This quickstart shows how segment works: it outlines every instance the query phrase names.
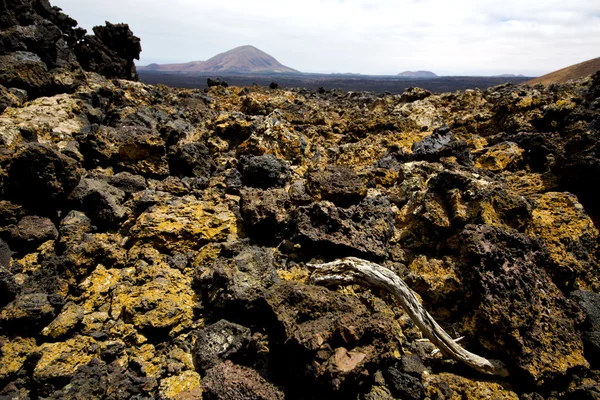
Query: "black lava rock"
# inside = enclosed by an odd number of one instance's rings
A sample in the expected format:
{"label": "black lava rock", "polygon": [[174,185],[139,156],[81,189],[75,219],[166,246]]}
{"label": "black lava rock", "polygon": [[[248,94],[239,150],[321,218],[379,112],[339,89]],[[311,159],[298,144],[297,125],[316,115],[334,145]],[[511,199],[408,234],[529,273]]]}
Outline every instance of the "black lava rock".
{"label": "black lava rock", "polygon": [[261,155],[263,156],[242,157],[240,164],[243,184],[247,186],[259,188],[283,187],[289,180],[290,174],[289,168],[285,161],[279,159],[272,155]]}

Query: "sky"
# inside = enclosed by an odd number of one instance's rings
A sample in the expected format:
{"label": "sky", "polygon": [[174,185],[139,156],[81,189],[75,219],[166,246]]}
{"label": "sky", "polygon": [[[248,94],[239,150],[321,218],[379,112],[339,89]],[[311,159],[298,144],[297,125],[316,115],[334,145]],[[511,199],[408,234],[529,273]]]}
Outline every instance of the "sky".
{"label": "sky", "polygon": [[271,55],[284,65],[305,72],[340,73],[356,73],[378,75],[394,75],[405,70],[428,70],[440,75],[492,75],[508,73],[538,76],[580,62],[600,56],[600,0],[301,0],[49,0],[91,32],[92,27],[108,21],[114,23],[127,22],[135,35],[142,39],[142,53],[138,65],[176,63],[208,59],[217,54],[242,45],[252,45]]}

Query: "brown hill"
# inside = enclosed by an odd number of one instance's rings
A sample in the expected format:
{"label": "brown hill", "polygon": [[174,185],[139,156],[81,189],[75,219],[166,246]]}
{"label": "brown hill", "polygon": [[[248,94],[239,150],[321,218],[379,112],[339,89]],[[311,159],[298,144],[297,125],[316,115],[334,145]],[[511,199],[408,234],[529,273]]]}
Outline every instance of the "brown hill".
{"label": "brown hill", "polygon": [[245,46],[241,46],[215,56],[206,61],[196,61],[180,64],[152,64],[138,68],[142,71],[165,71],[182,72],[205,73],[297,73],[298,71],[283,65],[270,55],[252,46],[249,45]]}
{"label": "brown hill", "polygon": [[526,82],[524,84],[532,86],[538,84],[542,84],[547,85],[555,83],[564,83],[570,80],[575,79],[583,78],[592,74],[599,70],[600,70],[600,57],[599,57],[561,69]]}

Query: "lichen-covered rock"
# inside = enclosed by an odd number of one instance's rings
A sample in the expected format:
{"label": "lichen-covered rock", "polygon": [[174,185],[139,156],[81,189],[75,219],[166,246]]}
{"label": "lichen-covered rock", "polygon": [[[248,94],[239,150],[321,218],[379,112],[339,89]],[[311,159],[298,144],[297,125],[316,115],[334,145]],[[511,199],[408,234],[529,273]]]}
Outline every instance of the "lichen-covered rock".
{"label": "lichen-covered rock", "polygon": [[0,337],[0,378],[4,381],[17,374],[23,367],[28,357],[37,351],[35,339],[31,338],[16,338],[10,339],[7,337]]}
{"label": "lichen-covered rock", "polygon": [[89,123],[83,102],[69,95],[63,94],[51,97],[41,97],[27,103],[24,107],[7,109],[4,114],[0,115],[0,139],[4,145],[11,147],[23,142],[34,141],[45,144],[56,144],[61,149],[66,149],[80,130],[84,129]]}
{"label": "lichen-covered rock", "polygon": [[80,366],[84,365],[91,361],[97,351],[96,343],[94,339],[84,336],[80,336],[63,342],[55,343],[44,343],[39,349],[41,356],[35,367],[33,374],[33,379],[39,383],[43,383],[66,378],[70,378]]}
{"label": "lichen-covered rock", "polygon": [[547,192],[534,199],[531,223],[527,226],[526,232],[531,236],[540,239],[544,244],[558,270],[548,272],[555,277],[555,282],[561,287],[582,289],[591,288],[598,290],[600,284],[598,275],[595,271],[594,265],[598,262],[596,258],[598,235],[598,231],[593,222],[586,213],[583,207],[578,201],[576,197],[568,193]]}
{"label": "lichen-covered rock", "polygon": [[197,249],[206,243],[223,241],[235,239],[237,235],[237,219],[226,204],[209,201],[199,201],[192,197],[172,197],[166,201],[153,205],[140,215],[131,229],[131,234],[135,240],[151,243],[159,248],[173,250]]}
{"label": "lichen-covered rock", "polygon": [[510,142],[503,142],[481,150],[477,153],[477,157],[475,161],[475,167],[490,170],[496,172],[506,170],[513,171],[519,168],[521,163],[523,162],[523,154],[524,150],[514,143]]}
{"label": "lichen-covered rock", "polygon": [[162,379],[160,385],[159,392],[162,398],[177,400],[201,400],[202,396],[201,377],[196,371],[184,371],[182,374]]}
{"label": "lichen-covered rock", "polygon": [[530,238],[513,230],[508,230],[486,226],[467,226],[458,239],[461,252],[464,283],[472,294],[468,300],[472,311],[465,322],[466,332],[477,332],[478,340],[481,345],[491,351],[508,356],[507,361],[526,379],[532,381],[564,375],[572,368],[586,368],[588,364],[583,355],[583,345],[581,336],[575,328],[575,323],[578,317],[571,305],[554,283],[544,268],[551,262],[547,254]]}
{"label": "lichen-covered rock", "polygon": [[[531,87],[506,84],[490,88],[435,94],[415,87],[400,95],[320,90],[214,86],[206,91],[153,86],[125,79],[136,79],[134,61],[141,45],[126,25],[106,25],[91,36],[46,0],[0,0],[0,177],[0,398],[88,399],[313,398],[385,399],[404,398],[581,399],[598,397],[600,383],[598,356],[598,232],[600,208],[597,196],[600,134],[599,75],[565,84]],[[403,278],[438,322],[469,351],[506,363],[511,376],[489,380],[435,350],[403,310],[379,292],[354,286],[326,289],[310,283],[311,263],[356,255],[382,264]]]}
{"label": "lichen-covered rock", "polygon": [[194,350],[194,362],[196,367],[200,372],[205,373],[210,369],[217,366],[224,361],[228,359],[233,359],[246,349],[250,341],[250,329],[240,325],[224,320],[221,320],[203,329],[196,332],[196,338]]}
{"label": "lichen-covered rock", "polygon": [[425,379],[425,391],[428,398],[461,399],[470,399],[477,400],[481,399],[516,400],[520,398],[517,394],[508,387],[504,387],[501,383],[476,379],[471,379],[449,373],[440,373],[429,377]]}

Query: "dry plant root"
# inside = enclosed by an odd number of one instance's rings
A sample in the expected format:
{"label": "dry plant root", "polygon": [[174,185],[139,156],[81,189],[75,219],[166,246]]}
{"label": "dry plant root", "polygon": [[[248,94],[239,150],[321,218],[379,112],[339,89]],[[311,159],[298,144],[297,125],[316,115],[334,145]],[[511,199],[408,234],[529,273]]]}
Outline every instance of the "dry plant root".
{"label": "dry plant root", "polygon": [[313,283],[324,285],[338,285],[357,284],[373,288],[382,289],[390,293],[397,299],[413,321],[427,338],[440,349],[442,353],[484,374],[506,377],[510,374],[502,362],[495,360],[489,360],[468,351],[455,342],[422,306],[415,295],[402,279],[388,269],[373,262],[353,257],[349,257],[322,264],[308,264],[314,270],[310,278]]}

